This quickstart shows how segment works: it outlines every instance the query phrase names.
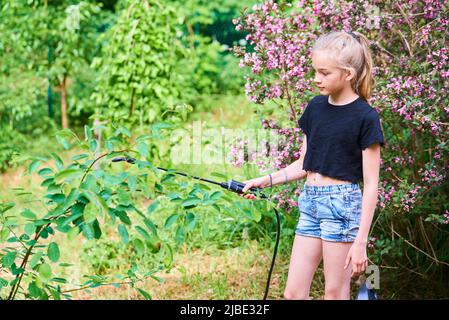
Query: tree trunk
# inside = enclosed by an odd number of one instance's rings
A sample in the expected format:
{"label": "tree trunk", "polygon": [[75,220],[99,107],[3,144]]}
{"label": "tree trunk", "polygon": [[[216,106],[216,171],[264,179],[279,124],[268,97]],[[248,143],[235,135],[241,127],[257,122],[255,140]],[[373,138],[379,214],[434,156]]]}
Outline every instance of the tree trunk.
{"label": "tree trunk", "polygon": [[[97,142],[97,147],[95,151],[95,158],[101,157],[100,156],[102,134],[101,129],[97,129],[99,125],[104,123],[105,122],[100,122],[97,115],[94,120],[93,125],[94,130],[93,131],[94,137]],[[101,162],[96,162],[94,165],[94,170],[99,169],[99,163]]]}
{"label": "tree trunk", "polygon": [[63,82],[62,80],[61,87],[61,116],[62,128],[64,129],[68,129],[68,125],[67,106],[67,89],[66,87],[67,75],[64,75]]}
{"label": "tree trunk", "polygon": [[131,119],[132,115],[134,111],[134,101],[136,89],[134,87],[132,90],[130,105],[129,111],[129,115],[128,119]]}

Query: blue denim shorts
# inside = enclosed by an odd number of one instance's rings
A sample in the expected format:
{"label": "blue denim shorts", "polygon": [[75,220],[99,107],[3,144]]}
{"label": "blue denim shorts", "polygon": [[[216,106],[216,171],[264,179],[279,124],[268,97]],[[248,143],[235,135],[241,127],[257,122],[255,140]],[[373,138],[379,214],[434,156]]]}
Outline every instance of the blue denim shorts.
{"label": "blue denim shorts", "polygon": [[300,214],[299,220],[296,229],[296,235],[310,236],[320,238],[327,241],[340,242],[353,242],[357,235],[360,223],[362,207],[362,192],[358,184],[354,183],[350,184],[343,184],[323,186],[312,186],[305,184],[303,190],[298,199],[298,206]]}

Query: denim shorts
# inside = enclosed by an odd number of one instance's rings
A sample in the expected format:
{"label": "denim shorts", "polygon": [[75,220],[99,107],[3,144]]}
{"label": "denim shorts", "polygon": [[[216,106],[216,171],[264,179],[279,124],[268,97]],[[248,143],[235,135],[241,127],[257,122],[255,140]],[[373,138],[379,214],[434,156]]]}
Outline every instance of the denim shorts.
{"label": "denim shorts", "polygon": [[320,238],[327,241],[340,242],[353,242],[357,235],[360,223],[362,204],[362,191],[357,183],[352,183],[348,184],[343,184],[323,186],[313,186],[305,184],[303,189],[298,199],[298,206],[300,214],[299,220],[296,229],[296,235],[310,236]]}

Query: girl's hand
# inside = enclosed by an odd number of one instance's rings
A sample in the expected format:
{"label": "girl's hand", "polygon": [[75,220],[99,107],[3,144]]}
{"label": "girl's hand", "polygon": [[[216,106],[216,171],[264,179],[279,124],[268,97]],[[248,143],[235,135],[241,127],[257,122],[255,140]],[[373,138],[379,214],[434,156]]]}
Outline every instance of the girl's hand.
{"label": "girl's hand", "polygon": [[[269,185],[269,177],[267,176],[263,176],[265,177],[261,177],[245,181],[242,182],[246,184],[242,191],[245,192],[250,189],[250,188],[255,187],[263,188]],[[252,200],[256,198],[256,195],[248,193],[249,194],[241,194],[244,198]]]}
{"label": "girl's hand", "polygon": [[346,258],[344,269],[348,267],[349,263],[352,262],[352,273],[351,277],[357,276],[362,274],[365,270],[368,265],[368,260],[366,250],[366,245],[358,242],[354,242],[349,251]]}

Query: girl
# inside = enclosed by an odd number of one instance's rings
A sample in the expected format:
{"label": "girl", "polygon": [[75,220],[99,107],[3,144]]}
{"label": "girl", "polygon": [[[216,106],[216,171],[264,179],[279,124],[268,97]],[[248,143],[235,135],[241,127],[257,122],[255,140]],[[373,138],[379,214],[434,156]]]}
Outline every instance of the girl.
{"label": "girl", "polygon": [[[311,51],[312,65],[315,71],[314,81],[321,94],[310,100],[298,122],[304,136],[300,158],[287,167],[269,175],[245,181],[244,193],[251,187],[266,187],[306,178],[304,187],[298,199],[298,207],[300,214],[293,245],[286,287],[284,293],[285,299],[310,299],[309,294],[311,283],[317,267],[323,258],[325,285],[324,299],[350,299],[350,287],[351,277],[359,275],[364,272],[368,264],[366,249],[370,227],[377,202],[380,161],[380,147],[384,145],[384,139],[378,112],[367,103],[374,81],[372,75],[372,59],[367,38],[360,33],[339,31],[326,34],[318,38]],[[255,199],[254,195],[245,193],[244,198]],[[363,195],[358,183],[363,179]]]}

